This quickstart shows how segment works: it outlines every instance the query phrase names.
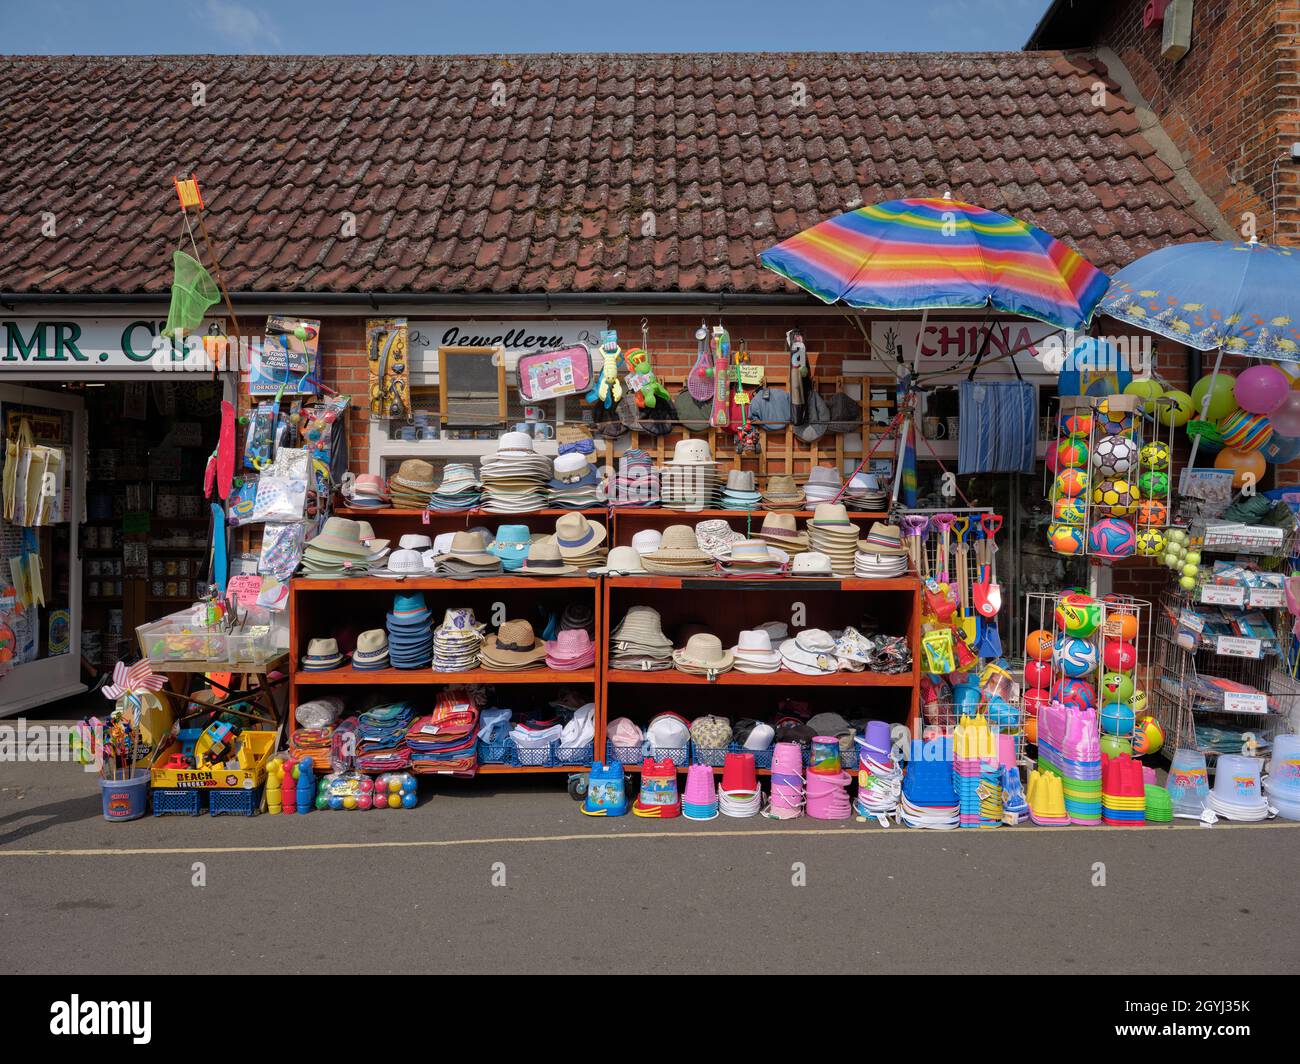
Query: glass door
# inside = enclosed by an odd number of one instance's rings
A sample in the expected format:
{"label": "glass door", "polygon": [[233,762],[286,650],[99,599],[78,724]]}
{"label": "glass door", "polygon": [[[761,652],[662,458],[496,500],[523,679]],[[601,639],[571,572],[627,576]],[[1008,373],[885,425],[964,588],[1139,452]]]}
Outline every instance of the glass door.
{"label": "glass door", "polygon": [[6,444],[5,507],[0,512],[0,717],[11,716],[87,689],[81,681],[81,569],[78,529],[83,517],[86,442],[83,400],[62,392],[0,385],[0,421]]}

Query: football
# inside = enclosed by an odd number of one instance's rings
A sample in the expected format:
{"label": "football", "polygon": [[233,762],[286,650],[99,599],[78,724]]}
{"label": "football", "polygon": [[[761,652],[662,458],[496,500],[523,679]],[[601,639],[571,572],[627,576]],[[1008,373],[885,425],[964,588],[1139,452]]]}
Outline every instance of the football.
{"label": "football", "polygon": [[1124,516],[1131,513],[1136,509],[1138,498],[1134,488],[1125,478],[1105,479],[1095,487],[1092,494],[1093,505],[1104,514],[1110,516]]}
{"label": "football", "polygon": [[1120,435],[1105,436],[1097,445],[1093,459],[1095,468],[1102,477],[1111,477],[1129,472],[1134,466],[1138,457],[1138,448],[1130,438]]}

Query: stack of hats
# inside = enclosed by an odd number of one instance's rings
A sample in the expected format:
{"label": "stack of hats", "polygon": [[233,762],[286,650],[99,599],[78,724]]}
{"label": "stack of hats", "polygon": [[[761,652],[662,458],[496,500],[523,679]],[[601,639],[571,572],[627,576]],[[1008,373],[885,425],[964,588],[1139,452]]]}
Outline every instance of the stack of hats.
{"label": "stack of hats", "polygon": [[677,670],[687,674],[714,676],[728,671],[734,666],[734,658],[731,652],[723,647],[718,637],[707,633],[698,633],[690,637],[685,646],[672,652],[672,663]]}
{"label": "stack of hats", "polygon": [[[988,791],[983,778],[984,764],[990,761],[996,770],[998,763],[996,732],[989,728],[987,717],[981,714],[972,717],[963,714],[955,728],[953,738],[954,762],[954,783],[959,803],[959,824],[962,828],[983,826],[985,819],[982,806],[982,791]],[[990,819],[992,824],[1000,823],[1001,783],[999,771],[997,786],[998,816]]]}
{"label": "stack of hats", "polygon": [[340,652],[337,641],[332,638],[310,640],[307,651],[303,657],[301,666],[303,671],[329,671],[337,668],[342,665],[345,655]]}
{"label": "stack of hats", "polygon": [[804,487],[804,493],[807,507],[814,509],[818,504],[835,500],[839,494],[842,486],[842,481],[838,472],[833,467],[817,466],[811,469]]}
{"label": "stack of hats", "polygon": [[306,577],[316,579],[332,579],[348,576],[364,576],[369,574],[372,566],[377,562],[387,544],[383,540],[384,547],[377,550],[363,541],[361,526],[356,520],[330,516],[317,536],[307,542],[303,550],[301,569]]}
{"label": "stack of hats", "polygon": [[835,655],[835,640],[824,629],[808,628],[800,631],[794,638],[784,640],[778,648],[784,668],[803,675],[831,675],[840,670],[839,660]]}
{"label": "stack of hats", "polygon": [[388,636],[384,629],[372,629],[359,634],[353,656],[353,668],[360,671],[376,671],[389,668],[389,657]]}
{"label": "stack of hats", "polygon": [[773,649],[770,637],[767,631],[762,629],[740,631],[737,645],[731,649],[735,671],[747,674],[768,674],[778,672],[781,667],[781,655]]}
{"label": "stack of hats", "polygon": [[473,608],[450,608],[445,610],[443,622],[433,632],[432,668],[439,672],[464,672],[476,668],[486,626],[476,621]]}
{"label": "stack of hats", "polygon": [[357,720],[356,739],[356,769],[369,773],[404,770],[410,763],[410,750],[406,743],[406,734],[415,715],[414,708],[407,702],[379,706],[360,714]]}
{"label": "stack of hats", "polygon": [[507,524],[499,527],[493,540],[487,547],[487,552],[500,560],[501,568],[506,573],[516,572],[520,570],[528,553],[532,540],[529,526],[521,524]]}
{"label": "stack of hats", "polygon": [[791,514],[767,512],[764,516],[762,524],[755,537],[777,546],[791,556],[796,556],[808,550],[808,536],[806,532],[799,531],[795,517]]}
{"label": "stack of hats", "polygon": [[773,752],[771,767],[771,787],[768,814],[771,818],[784,820],[798,818],[803,812],[805,794],[802,749],[798,743],[784,742],[777,744]]}
{"label": "stack of hats", "polygon": [[545,660],[547,667],[556,671],[572,671],[589,668],[594,664],[595,654],[595,646],[588,632],[582,628],[564,629],[557,633],[556,639],[545,644],[546,649]]}
{"label": "stack of hats", "polygon": [[759,508],[762,496],[756,489],[755,472],[732,469],[728,474],[727,480],[720,499],[721,508],[730,510],[751,511]]}
{"label": "stack of hats", "polygon": [[548,502],[551,507],[577,509],[593,507],[601,504],[603,493],[600,475],[596,467],[589,462],[586,455],[578,452],[567,452],[554,458],[552,476],[548,483]]}
{"label": "stack of hats", "polygon": [[488,636],[480,649],[479,656],[482,667],[491,670],[512,672],[541,667],[547,655],[547,645],[536,637],[530,621],[519,619],[503,621],[496,634]]}
{"label": "stack of hats", "polygon": [[641,507],[657,505],[660,497],[658,479],[653,466],[653,457],[644,449],[632,448],[619,457],[618,469],[608,493],[610,507]]}
{"label": "stack of hats", "polygon": [[902,545],[901,532],[896,526],[873,522],[866,538],[858,541],[857,550],[853,563],[854,576],[865,579],[881,579],[905,576],[908,569],[908,558],[906,550]]}
{"label": "stack of hats", "polygon": [[957,828],[959,821],[959,802],[954,786],[952,737],[939,737],[930,740],[914,739],[912,743],[898,806],[899,821],[913,827],[940,829]]}
{"label": "stack of hats", "polygon": [[424,575],[427,570],[424,553],[416,549],[400,548],[389,553],[386,564],[382,566],[377,564],[372,567],[372,576],[388,579],[403,579],[407,577]]}
{"label": "stack of hats", "polygon": [[746,537],[731,526],[724,518],[714,518],[698,522],[695,527],[696,538],[699,547],[715,560],[720,560],[729,553],[733,545]]}
{"label": "stack of hats", "polygon": [[780,575],[789,561],[789,556],[783,551],[759,539],[750,540],[742,539],[731,546],[730,550],[720,558],[724,572],[734,575]]}
{"label": "stack of hats", "polygon": [[825,554],[831,559],[832,571],[838,576],[852,576],[854,572],[854,559],[857,552],[860,529],[849,520],[846,508],[841,504],[819,503],[808,525],[809,540],[812,549]]}
{"label": "stack of hats", "polygon": [[411,752],[411,770],[418,774],[440,774],[467,777],[474,775],[477,768],[477,734],[479,714],[471,695],[463,689],[449,689],[440,693],[432,713],[413,721],[406,734],[406,743]]}
{"label": "stack of hats", "polygon": [[533,437],[527,432],[512,431],[501,434],[496,452],[481,459],[481,477],[484,489],[483,510],[496,513],[519,513],[539,509],[545,506],[548,495],[548,484],[552,475],[552,464],[549,458],[535,452]]}
{"label": "stack of hats", "polygon": [[805,498],[803,490],[799,488],[793,476],[788,474],[777,474],[769,477],[762,493],[762,500],[765,510],[801,510],[805,504]]}
{"label": "stack of hats", "polygon": [[719,806],[713,770],[708,764],[691,764],[688,769],[681,805],[682,815],[688,819],[700,821],[711,820],[719,816]]}
{"label": "stack of hats", "polygon": [[383,508],[391,505],[387,488],[382,478],[373,474],[358,474],[350,484],[343,487],[342,493],[352,508],[366,510]]}
{"label": "stack of hats", "polygon": [[442,469],[442,481],[434,492],[430,495],[427,506],[429,510],[440,512],[464,512],[478,507],[481,501],[483,486],[476,475],[473,465],[468,463],[449,463]]}
{"label": "stack of hats", "polygon": [[602,564],[608,553],[606,527],[599,522],[590,520],[582,513],[563,514],[557,519],[554,537],[564,562],[582,569],[590,568]]}
{"label": "stack of hats", "polygon": [[[1061,811],[1073,824],[1096,825],[1102,822],[1102,761],[1096,708],[1082,709],[1053,700],[1041,706],[1038,715],[1038,769],[1059,776],[1063,802]],[[1055,803],[1056,783],[1041,792],[1050,795],[1050,806],[1045,820],[1034,814],[1036,798],[1031,786],[1028,798],[1035,823],[1055,823],[1058,816]]]}
{"label": "stack of hats", "polygon": [[854,805],[856,811],[861,817],[878,819],[894,812],[897,808],[902,788],[903,776],[902,766],[893,756],[889,724],[885,722],[872,720],[867,722],[864,734],[854,737],[858,755],[858,790]]}
{"label": "stack of hats", "polygon": [[1210,808],[1217,814],[1233,821],[1263,821],[1271,815],[1267,799],[1263,796],[1261,781],[1262,763],[1260,759],[1243,755],[1221,754],[1216,761],[1214,785],[1209,794]]}
{"label": "stack of hats", "polygon": [[432,561],[432,570],[435,574],[464,578],[469,577],[499,575],[502,571],[502,563],[499,557],[485,549],[484,541],[480,533],[472,531],[458,531],[453,535],[449,550],[443,554],[435,554]]}
{"label": "stack of hats", "polygon": [[1145,820],[1145,786],[1141,762],[1133,759],[1130,755],[1125,754],[1114,757],[1103,756],[1102,793],[1103,823],[1115,826],[1130,826],[1143,824]]}
{"label": "stack of hats", "polygon": [[402,462],[397,471],[389,480],[389,488],[392,505],[396,508],[426,509],[435,485],[433,468],[431,464],[419,459],[409,459]]}
{"label": "stack of hats", "polygon": [[693,529],[687,525],[671,525],[663,532],[660,544],[656,550],[643,555],[643,563],[648,573],[659,575],[705,575],[714,573],[714,561],[700,546]]}
{"label": "stack of hats", "polygon": [[610,667],[616,669],[647,671],[662,671],[673,667],[673,644],[663,632],[660,614],[654,608],[647,606],[632,606],[611,634]]}
{"label": "stack of hats", "polygon": [[658,529],[649,528],[636,532],[632,538],[632,547],[643,557],[659,549],[662,542],[662,534]]}
{"label": "stack of hats", "polygon": [[750,751],[728,753],[724,762],[722,780],[719,789],[719,810],[728,817],[743,818],[756,815],[761,808],[762,792],[758,784],[755,757]]}
{"label": "stack of hats", "polygon": [[850,479],[840,500],[853,511],[876,511],[885,509],[886,493],[881,486],[880,479],[876,474],[858,471]]}
{"label": "stack of hats", "polygon": [[553,577],[570,575],[579,571],[578,567],[565,561],[554,536],[542,536],[530,545],[527,556],[520,570],[521,574],[526,576]]}
{"label": "stack of hats", "polygon": [[432,660],[433,638],[431,622],[431,612],[427,606],[423,592],[399,593],[395,597],[392,611],[387,616],[387,628],[390,660],[394,668],[408,669],[427,667]]}
{"label": "stack of hats", "polygon": [[706,441],[697,439],[683,439],[676,443],[672,460],[664,463],[660,476],[661,504],[666,508],[685,511],[698,511],[712,506],[718,487],[717,467]]}

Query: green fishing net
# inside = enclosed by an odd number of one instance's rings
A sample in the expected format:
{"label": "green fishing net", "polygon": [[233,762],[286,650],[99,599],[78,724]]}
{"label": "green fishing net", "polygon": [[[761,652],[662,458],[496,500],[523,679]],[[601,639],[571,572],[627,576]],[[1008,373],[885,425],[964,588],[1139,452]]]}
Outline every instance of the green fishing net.
{"label": "green fishing net", "polygon": [[192,334],[199,328],[208,309],[219,301],[220,295],[216,282],[200,262],[182,251],[176,250],[173,256],[174,273],[169,310],[163,333],[168,336],[175,336],[178,329]]}

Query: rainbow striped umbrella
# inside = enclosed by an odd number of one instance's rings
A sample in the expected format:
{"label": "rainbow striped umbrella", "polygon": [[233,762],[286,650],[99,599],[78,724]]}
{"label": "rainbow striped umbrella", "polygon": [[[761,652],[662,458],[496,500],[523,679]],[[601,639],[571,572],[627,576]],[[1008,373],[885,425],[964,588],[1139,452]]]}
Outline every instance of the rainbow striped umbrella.
{"label": "rainbow striped umbrella", "polygon": [[1085,328],[1109,284],[1103,273],[1063,243],[1020,220],[952,199],[908,198],[856,209],[819,223],[760,253],[760,262],[828,303],[842,301],[852,307],[895,310],[958,309],[990,306],[995,310],[1030,317],[1061,328]]}

